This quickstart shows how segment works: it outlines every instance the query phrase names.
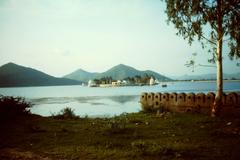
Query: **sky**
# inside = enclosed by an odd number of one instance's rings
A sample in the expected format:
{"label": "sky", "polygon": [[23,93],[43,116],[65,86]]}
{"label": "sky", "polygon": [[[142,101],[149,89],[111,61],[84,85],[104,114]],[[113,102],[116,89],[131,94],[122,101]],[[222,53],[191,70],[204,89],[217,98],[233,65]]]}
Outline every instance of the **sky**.
{"label": "sky", "polygon": [[[40,70],[48,74],[59,77],[74,71],[80,68],[90,72],[103,72],[118,64],[125,64],[140,70],[152,70],[168,76],[176,76],[196,74],[215,73],[216,67],[197,67],[193,73],[190,69],[183,65],[191,58],[194,52],[198,53],[195,59],[198,64],[208,64],[207,61],[211,56],[202,49],[199,42],[194,42],[190,47],[187,41],[181,37],[176,35],[177,30],[171,24],[167,25],[167,16],[164,11],[167,4],[160,0],[0,0],[0,65],[10,62]],[[236,66],[236,61],[230,61],[225,53],[223,65],[225,73],[234,73],[239,72],[239,67]]]}

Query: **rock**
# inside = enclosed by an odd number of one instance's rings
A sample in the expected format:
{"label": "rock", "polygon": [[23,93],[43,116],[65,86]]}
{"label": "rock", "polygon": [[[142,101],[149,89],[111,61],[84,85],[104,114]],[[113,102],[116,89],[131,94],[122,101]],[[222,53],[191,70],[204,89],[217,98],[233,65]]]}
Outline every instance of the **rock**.
{"label": "rock", "polygon": [[229,122],[225,125],[229,126],[233,123],[231,122]]}
{"label": "rock", "polygon": [[202,128],[202,129],[206,127],[203,125],[201,125],[200,128]]}

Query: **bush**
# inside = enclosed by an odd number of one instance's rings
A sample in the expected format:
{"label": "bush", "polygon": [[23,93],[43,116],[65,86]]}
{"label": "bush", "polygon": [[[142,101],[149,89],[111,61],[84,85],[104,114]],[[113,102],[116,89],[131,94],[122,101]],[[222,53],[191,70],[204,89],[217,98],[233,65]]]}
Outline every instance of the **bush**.
{"label": "bush", "polygon": [[75,115],[74,110],[68,107],[67,107],[63,109],[56,115],[52,115],[52,117],[60,119],[75,119],[79,118],[79,117]]}
{"label": "bush", "polygon": [[0,95],[0,118],[3,119],[13,118],[21,116],[28,115],[30,114],[30,109],[32,106],[32,104],[28,102],[27,103],[23,97],[18,97],[6,96]]}

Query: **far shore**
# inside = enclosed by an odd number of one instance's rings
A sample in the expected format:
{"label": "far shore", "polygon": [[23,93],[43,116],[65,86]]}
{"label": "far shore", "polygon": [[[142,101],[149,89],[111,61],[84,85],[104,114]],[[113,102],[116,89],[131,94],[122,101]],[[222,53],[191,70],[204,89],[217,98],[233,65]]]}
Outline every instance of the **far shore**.
{"label": "far shore", "polygon": [[[191,83],[198,82],[214,83],[217,81],[215,80],[174,80],[172,81],[164,81],[150,85],[151,84],[140,84],[142,83],[138,84],[116,84],[118,85],[114,84],[116,85],[108,84],[101,84],[93,86],[89,86],[92,87],[99,87],[103,88],[114,87],[120,87],[135,86],[147,86],[162,85],[166,85],[165,88],[166,86],[167,88],[167,84],[177,82],[193,82]],[[223,80],[223,82],[240,82],[240,78],[239,80]]]}
{"label": "far shore", "polygon": [[[216,80],[174,80],[172,81],[168,81],[171,82],[216,82]],[[240,82],[240,79],[236,79],[238,80],[223,80],[223,82]],[[167,81],[166,83],[168,83]]]}
{"label": "far shore", "polygon": [[[23,85],[19,86],[0,86],[0,88],[16,88],[31,87],[50,87],[65,86],[83,86],[80,84],[76,85],[36,85],[38,86],[31,85],[21,86]],[[177,82],[212,82],[212,83],[217,81],[215,80],[192,80],[194,81],[190,80],[174,80],[170,81],[165,81],[158,83],[160,84],[154,84],[156,85],[163,84],[167,84]],[[97,87],[104,87],[102,88],[107,87],[105,88],[110,87],[118,87],[133,86],[147,86],[147,84],[134,84],[122,85],[118,85],[112,86],[109,84],[108,86],[106,83],[106,86],[94,86]],[[236,79],[238,80],[223,80],[223,82],[240,82],[240,79]]]}

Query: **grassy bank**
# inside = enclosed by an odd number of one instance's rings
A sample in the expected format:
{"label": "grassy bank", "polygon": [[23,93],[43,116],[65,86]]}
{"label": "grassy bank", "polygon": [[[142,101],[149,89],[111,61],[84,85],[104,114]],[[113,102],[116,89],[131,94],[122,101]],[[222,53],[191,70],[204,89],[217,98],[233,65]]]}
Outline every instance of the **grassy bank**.
{"label": "grassy bank", "polygon": [[43,117],[37,116],[23,117],[10,122],[1,122],[0,127],[0,159],[93,159],[154,159],[240,159],[240,119],[226,118],[222,119],[218,118],[214,119],[203,115],[187,114],[171,114],[169,113],[158,115],[146,113],[134,113],[106,119],[91,119],[87,118],[65,119],[58,119],[51,117]]}

